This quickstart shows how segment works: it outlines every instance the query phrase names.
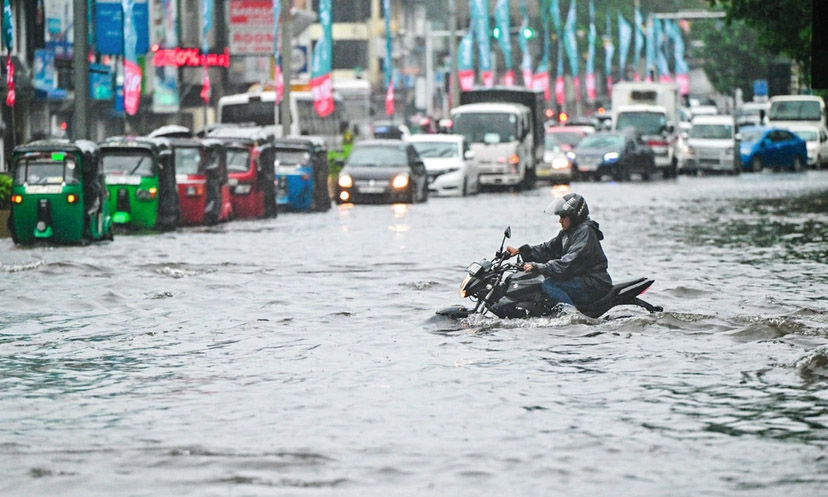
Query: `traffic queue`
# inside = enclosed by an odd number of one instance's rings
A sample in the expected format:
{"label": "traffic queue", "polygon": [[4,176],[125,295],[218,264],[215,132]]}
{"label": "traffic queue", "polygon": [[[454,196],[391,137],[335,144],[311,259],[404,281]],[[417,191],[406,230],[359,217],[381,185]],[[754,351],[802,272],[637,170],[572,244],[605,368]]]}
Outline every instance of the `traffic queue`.
{"label": "traffic queue", "polygon": [[48,244],[81,244],[112,239],[115,231],[166,231],[185,226],[213,225],[233,220],[275,217],[281,211],[325,211],[331,207],[328,185],[328,152],[322,139],[310,136],[277,138],[259,129],[221,126],[195,134],[184,128],[156,131],[146,136],[116,136],[97,143],[86,140],[42,140],[15,147],[11,162],[12,186],[9,232],[17,245]]}

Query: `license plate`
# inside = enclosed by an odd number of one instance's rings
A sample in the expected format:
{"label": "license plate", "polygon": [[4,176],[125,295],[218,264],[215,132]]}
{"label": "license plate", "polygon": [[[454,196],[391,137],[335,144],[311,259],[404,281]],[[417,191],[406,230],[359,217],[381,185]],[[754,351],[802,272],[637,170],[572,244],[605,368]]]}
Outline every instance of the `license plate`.
{"label": "license plate", "polygon": [[363,186],[358,188],[360,193],[371,194],[375,194],[384,193],[385,189],[384,187],[380,186]]}

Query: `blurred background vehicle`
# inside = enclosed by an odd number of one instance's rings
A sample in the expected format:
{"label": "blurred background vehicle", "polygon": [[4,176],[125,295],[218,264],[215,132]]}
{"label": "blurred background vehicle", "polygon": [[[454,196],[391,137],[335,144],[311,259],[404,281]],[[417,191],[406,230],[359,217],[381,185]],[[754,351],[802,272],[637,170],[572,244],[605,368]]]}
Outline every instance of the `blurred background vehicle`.
{"label": "blurred background vehicle", "polygon": [[824,126],[820,126],[805,124],[789,125],[787,128],[806,142],[806,147],[808,156],[807,163],[810,168],[820,169],[824,167],[828,164],[828,129]]}
{"label": "blurred background vehicle", "polygon": [[738,156],[738,145],[735,121],[732,115],[702,115],[694,117],[687,141],[687,154],[685,168],[696,173],[704,173],[717,172],[737,175],[740,171]]}
{"label": "blurred background vehicle", "polygon": [[428,177],[424,163],[412,145],[401,140],[386,139],[361,141],[355,145],[346,163],[340,172],[335,190],[335,199],[337,203],[410,203],[425,202],[428,198]]}
{"label": "blurred background vehicle", "polygon": [[736,114],[736,122],[737,126],[759,126],[767,124],[767,117],[769,106],[768,102],[745,102],[739,109]]}
{"label": "blurred background vehicle", "polygon": [[553,134],[563,152],[572,151],[583,138],[590,134],[595,132],[594,128],[579,126],[564,126],[559,125],[546,128],[546,135]]}
{"label": "blurred background vehicle", "polygon": [[462,135],[448,134],[420,134],[408,137],[407,141],[412,144],[424,163],[428,176],[430,193],[437,195],[458,196],[464,196],[474,193],[478,193],[480,188],[478,167],[473,160],[474,155]]}
{"label": "blurred background vehicle", "polygon": [[796,172],[803,170],[807,161],[806,142],[790,131],[781,128],[765,127],[745,127],[740,131],[741,139],[740,152],[743,171],[760,172],[765,168],[772,168],[775,172],[783,169]]}
{"label": "blurred background vehicle", "polygon": [[609,175],[616,181],[630,180],[632,174],[639,174],[642,180],[649,181],[657,171],[653,152],[632,129],[620,131],[603,131],[592,134],[584,138],[574,149],[575,160],[578,169],[577,178],[587,178],[599,180],[605,175]]}
{"label": "blurred background vehicle", "polygon": [[300,136],[276,139],[261,150],[262,163],[269,163],[274,170],[276,187],[275,198],[280,210],[321,212],[330,209],[331,202],[328,190],[328,182],[329,168],[328,153],[324,139],[317,136]]}
{"label": "blurred background vehicle", "polygon": [[539,181],[548,181],[552,184],[567,184],[574,179],[575,169],[573,159],[574,155],[572,151],[567,152],[562,149],[557,133],[545,133],[545,143],[544,154],[542,163],[538,166],[537,177]]}

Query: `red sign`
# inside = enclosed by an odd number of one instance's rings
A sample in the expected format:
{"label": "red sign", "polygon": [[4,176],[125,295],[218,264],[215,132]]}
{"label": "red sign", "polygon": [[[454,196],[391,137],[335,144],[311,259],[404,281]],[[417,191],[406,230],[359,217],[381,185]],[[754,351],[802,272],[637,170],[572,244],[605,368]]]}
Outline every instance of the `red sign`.
{"label": "red sign", "polygon": [[155,49],[153,59],[153,66],[160,67],[164,66],[187,67],[197,67],[201,66],[216,67],[229,67],[229,49],[225,48],[224,52],[220,54],[207,54],[206,56],[197,48],[176,48],[172,49]]}

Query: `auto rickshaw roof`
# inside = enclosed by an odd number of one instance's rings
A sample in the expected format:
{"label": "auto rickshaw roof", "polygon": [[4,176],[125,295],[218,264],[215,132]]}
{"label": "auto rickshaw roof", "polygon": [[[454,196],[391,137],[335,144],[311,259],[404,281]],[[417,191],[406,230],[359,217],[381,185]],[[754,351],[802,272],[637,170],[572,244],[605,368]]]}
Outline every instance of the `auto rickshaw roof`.
{"label": "auto rickshaw roof", "polygon": [[191,129],[181,125],[172,124],[174,125],[166,125],[158,128],[149,133],[148,137],[158,137],[181,138],[185,138],[194,137],[195,135]]}
{"label": "auto rickshaw roof", "polygon": [[88,158],[95,158],[99,153],[99,146],[90,140],[77,140],[73,141],[66,139],[50,139],[48,140],[40,140],[17,146],[13,152],[14,154],[36,152],[58,152],[79,153]]}
{"label": "auto rickshaw roof", "polygon": [[311,148],[318,152],[326,148],[326,144],[323,138],[318,136],[304,135],[293,135],[275,139],[273,145],[277,148]]}
{"label": "auto rickshaw roof", "polygon": [[139,148],[148,150],[156,153],[172,147],[169,138],[159,137],[137,136],[114,136],[106,139],[98,145],[102,150],[115,148],[119,149],[132,148]]}

